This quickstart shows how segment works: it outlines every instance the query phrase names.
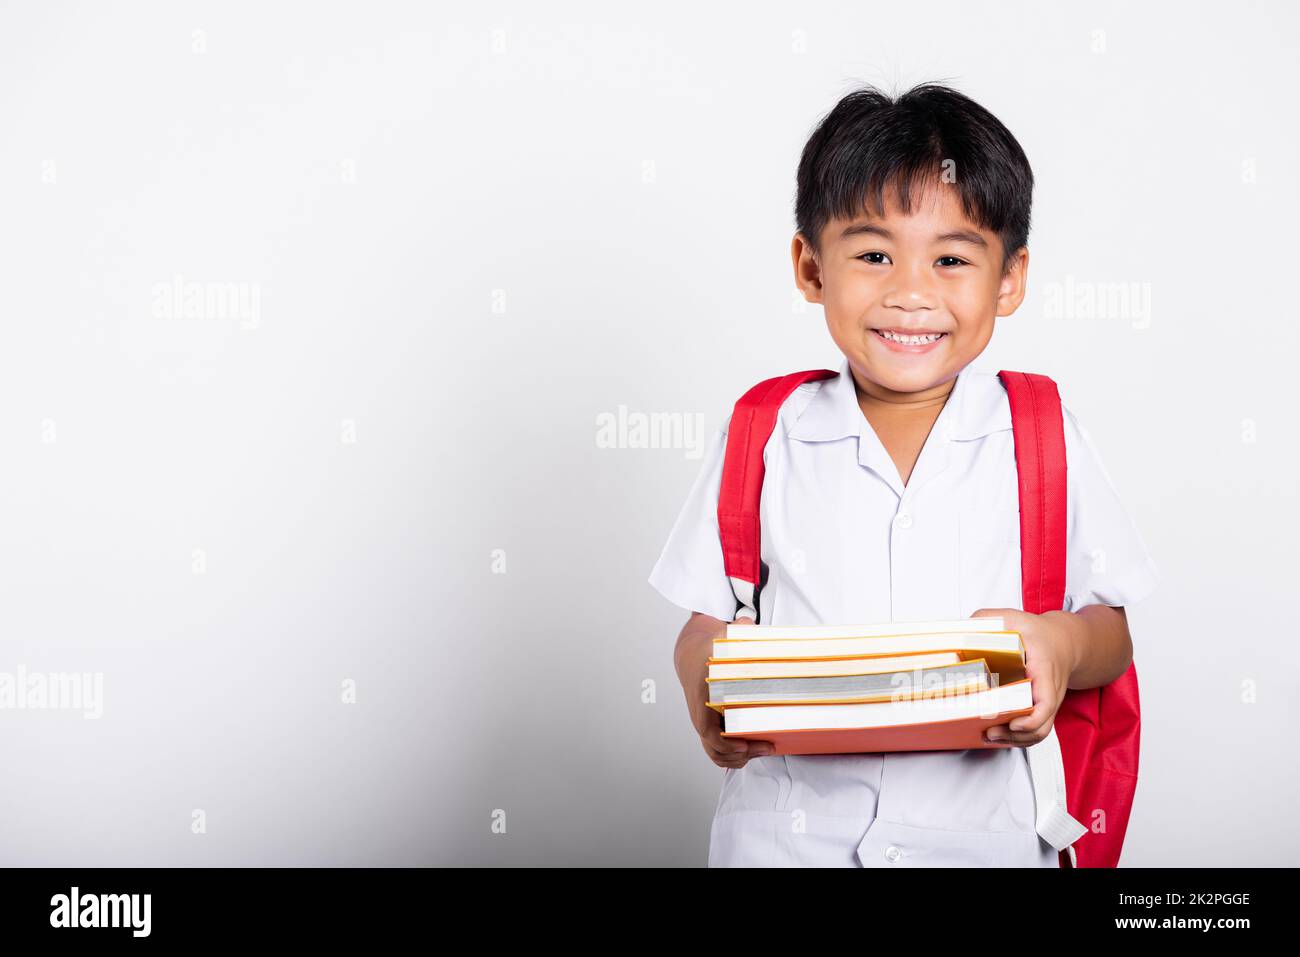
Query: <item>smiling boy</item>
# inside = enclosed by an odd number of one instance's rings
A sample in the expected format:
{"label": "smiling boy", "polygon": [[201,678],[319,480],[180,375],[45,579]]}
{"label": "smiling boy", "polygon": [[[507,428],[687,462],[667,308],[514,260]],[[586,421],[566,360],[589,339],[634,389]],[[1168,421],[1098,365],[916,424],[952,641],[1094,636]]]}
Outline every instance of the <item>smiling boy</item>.
{"label": "smiling boy", "polygon": [[844,357],[837,378],[802,385],[784,404],[765,454],[761,557],[767,576],[758,598],[759,622],[778,626],[1001,616],[1023,639],[1035,710],[988,734],[1008,746],[962,751],[832,755],[774,755],[766,743],[723,738],[718,714],[706,706],[707,656],[739,606],[723,568],[716,512],[727,426],[718,432],[650,580],[665,597],[692,613],[677,639],[675,660],[693,724],[709,757],[726,771],[711,834],[710,865],[921,866],[1058,866],[1057,852],[1036,833],[1034,795],[1024,749],[1045,739],[1067,689],[1104,686],[1126,672],[1133,652],[1124,608],[1153,591],[1159,575],[1089,438],[1066,404],[1063,410],[1068,468],[1066,601],[1064,609],[1036,616],[1021,611],[1018,490],[1009,404],[998,377],[970,367],[992,339],[997,317],[1011,315],[1025,298],[1033,173],[1017,141],[993,115],[957,91],[928,83],[894,99],[870,88],[847,95],[815,129],[800,159],[792,256],[796,281],[807,301],[822,304],[831,337]]}

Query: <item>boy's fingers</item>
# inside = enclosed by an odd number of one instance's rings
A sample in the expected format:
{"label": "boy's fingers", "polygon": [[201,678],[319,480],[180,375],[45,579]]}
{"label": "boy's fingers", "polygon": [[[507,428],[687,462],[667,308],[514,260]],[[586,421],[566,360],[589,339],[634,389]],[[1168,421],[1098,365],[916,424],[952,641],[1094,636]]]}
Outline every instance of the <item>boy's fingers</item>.
{"label": "boy's fingers", "polygon": [[720,754],[747,754],[749,750],[747,743],[740,739],[728,739],[713,735],[709,735],[705,739],[706,743],[715,751]]}
{"label": "boy's fingers", "polygon": [[724,752],[712,747],[704,741],[705,748],[710,758],[716,764],[727,767],[739,768],[745,766],[750,759],[770,755],[773,747],[767,742],[749,742],[749,746],[746,750],[738,751]]}
{"label": "boy's fingers", "polygon": [[743,757],[732,759],[714,759],[713,762],[718,767],[740,770],[746,766],[748,759]]}
{"label": "boy's fingers", "polygon": [[719,766],[736,768],[743,767],[748,760],[748,755],[743,752],[722,752],[712,747],[706,742],[702,742],[706,753],[713,762]]}
{"label": "boy's fingers", "polygon": [[1009,724],[1009,731],[1014,732],[1035,732],[1047,722],[1048,716],[1048,704],[1045,700],[1039,702],[1029,714],[1015,718]]}
{"label": "boy's fingers", "polygon": [[1016,746],[1031,746],[1040,742],[1045,737],[1045,733],[1011,732],[1011,736],[1009,742],[1003,742]]}
{"label": "boy's fingers", "polygon": [[995,725],[986,729],[984,736],[986,741],[1003,744],[1018,745],[1033,745],[1044,739],[1051,727],[1051,721],[1041,725],[1037,725],[1021,730],[1017,730],[1007,725]]}
{"label": "boy's fingers", "polygon": [[1041,678],[1032,684],[1033,698],[1034,702],[1032,710],[1029,714],[1012,719],[1009,723],[1009,731],[1014,732],[1035,732],[1049,722],[1055,708],[1052,703],[1057,700],[1054,688],[1050,682]]}
{"label": "boy's fingers", "polygon": [[701,730],[701,737],[716,750],[729,752],[746,750],[746,742],[742,738],[723,738],[723,728],[720,719],[716,712],[712,712],[716,717]]}
{"label": "boy's fingers", "polygon": [[1017,721],[1013,720],[1009,726],[1013,743],[1028,744],[1036,743],[1046,737],[1054,723],[1054,713],[1046,713],[1050,709],[1046,709],[1041,721],[1037,720],[1037,711],[1017,720],[1026,722],[1023,726],[1017,727]]}
{"label": "boy's fingers", "polygon": [[984,731],[984,740],[991,742],[1005,742],[1009,741],[1009,729],[1006,724],[991,726]]}
{"label": "boy's fingers", "polygon": [[723,738],[720,729],[715,729],[704,737],[706,745],[720,754],[743,754],[749,757],[765,756],[772,753],[773,747],[770,742],[751,740],[740,738]]}

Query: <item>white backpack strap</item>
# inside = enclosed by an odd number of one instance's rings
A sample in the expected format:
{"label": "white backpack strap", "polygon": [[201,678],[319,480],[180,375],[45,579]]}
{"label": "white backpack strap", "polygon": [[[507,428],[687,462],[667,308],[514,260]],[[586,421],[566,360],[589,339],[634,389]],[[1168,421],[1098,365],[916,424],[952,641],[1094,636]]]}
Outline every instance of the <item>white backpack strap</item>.
{"label": "white backpack strap", "polygon": [[1059,852],[1067,849],[1073,864],[1075,860],[1074,843],[1089,830],[1068,813],[1066,801],[1066,785],[1064,767],[1059,741],[1054,726],[1045,739],[1025,749],[1034,790],[1036,807],[1036,830],[1039,836]]}
{"label": "white backpack strap", "polygon": [[757,607],[757,599],[755,586],[751,583],[733,576],[729,579],[738,603],[740,607],[735,614],[734,618],[747,617],[753,621],[758,622]]}

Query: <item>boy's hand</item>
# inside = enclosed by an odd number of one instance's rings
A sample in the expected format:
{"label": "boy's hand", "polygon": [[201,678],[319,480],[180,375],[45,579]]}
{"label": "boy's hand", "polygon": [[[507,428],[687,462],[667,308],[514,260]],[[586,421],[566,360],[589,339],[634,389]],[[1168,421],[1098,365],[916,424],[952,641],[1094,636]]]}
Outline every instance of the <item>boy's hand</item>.
{"label": "boy's hand", "polygon": [[[700,613],[693,613],[678,638],[675,655],[677,673],[682,685],[691,720],[706,753],[715,764],[724,768],[741,768],[751,758],[772,754],[773,746],[767,742],[722,737],[722,715],[708,706],[707,661],[711,653],[713,639],[724,637],[727,623]],[[742,618],[735,623],[752,624],[752,619]]]}
{"label": "boy's hand", "polygon": [[1064,617],[1068,612],[1051,612],[1041,615],[1030,614],[1018,609],[1001,608],[977,610],[971,617],[1003,617],[1007,630],[1019,632],[1026,650],[1026,675],[1031,681],[1033,708],[1031,713],[1014,718],[1009,724],[996,725],[985,730],[986,741],[1021,746],[1030,746],[1043,740],[1051,730],[1055,715],[1068,690],[1069,680],[1078,663],[1072,633]]}

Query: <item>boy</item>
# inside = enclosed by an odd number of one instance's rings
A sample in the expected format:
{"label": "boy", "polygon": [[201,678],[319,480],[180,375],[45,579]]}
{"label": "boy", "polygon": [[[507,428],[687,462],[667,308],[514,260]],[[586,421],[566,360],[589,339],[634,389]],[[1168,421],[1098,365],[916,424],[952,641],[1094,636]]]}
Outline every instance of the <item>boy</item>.
{"label": "boy", "polygon": [[1068,488],[1066,609],[1036,616],[1021,611],[1018,491],[1009,403],[998,377],[969,367],[990,341],[996,317],[1012,314],[1025,298],[1033,173],[1016,139],[991,113],[943,85],[925,84],[894,100],[870,88],[847,95],[812,133],[799,163],[793,260],[796,282],[808,301],[823,304],[830,335],[844,357],[837,377],[800,386],[785,403],[765,452],[761,556],[768,573],[757,602],[760,623],[776,625],[844,624],[1000,615],[1024,639],[1035,710],[988,733],[1012,747],[948,751],[777,757],[764,742],[722,738],[720,716],[706,706],[706,658],[739,607],[723,569],[716,512],[727,426],[717,434],[650,581],[665,597],[692,613],[677,641],[675,661],[693,723],[713,763],[726,769],[711,833],[709,866],[1058,866],[1057,852],[1035,832],[1034,795],[1024,748],[1044,739],[1067,689],[1103,686],[1124,674],[1132,657],[1124,607],[1149,595],[1158,573],[1086,433],[1064,407]]}

